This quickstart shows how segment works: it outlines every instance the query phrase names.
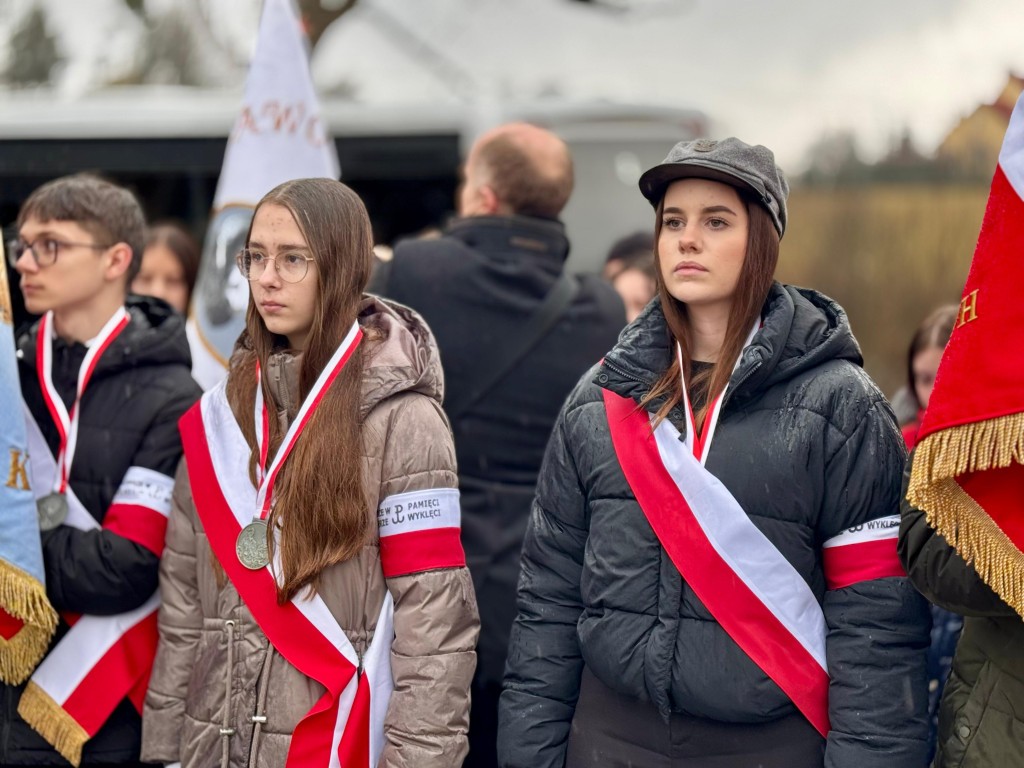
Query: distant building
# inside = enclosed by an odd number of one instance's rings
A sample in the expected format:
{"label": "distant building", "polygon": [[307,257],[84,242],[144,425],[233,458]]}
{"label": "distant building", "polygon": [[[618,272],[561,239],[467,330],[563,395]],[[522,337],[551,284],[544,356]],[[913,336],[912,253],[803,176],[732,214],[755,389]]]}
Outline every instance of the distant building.
{"label": "distant building", "polygon": [[1014,105],[1024,89],[1024,79],[1011,73],[1002,91],[994,102],[980,106],[970,115],[961,119],[958,125],[951,131],[938,148],[937,155],[939,161],[959,176],[982,178],[990,178],[996,166],[999,153]]}

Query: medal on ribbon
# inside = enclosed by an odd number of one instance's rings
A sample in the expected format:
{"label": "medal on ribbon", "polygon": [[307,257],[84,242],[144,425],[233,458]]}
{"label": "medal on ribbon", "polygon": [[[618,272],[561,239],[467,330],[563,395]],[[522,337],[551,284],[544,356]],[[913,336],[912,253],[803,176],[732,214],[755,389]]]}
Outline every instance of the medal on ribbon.
{"label": "medal on ribbon", "polygon": [[75,398],[69,413],[52,380],[52,358],[53,312],[47,312],[40,321],[36,346],[36,360],[37,372],[46,406],[57,428],[60,438],[60,445],[57,459],[57,470],[52,491],[36,501],[40,530],[51,530],[64,523],[68,514],[67,489],[70,471],[77,445],[81,400],[90,379],[101,356],[131,319],[122,305],[103,327],[88,350],[79,369]]}
{"label": "medal on ribbon", "polygon": [[298,411],[271,463],[267,466],[269,447],[269,416],[263,396],[261,373],[257,362],[257,375],[254,420],[260,456],[257,472],[258,488],[253,520],[244,527],[238,535],[235,544],[236,554],[240,563],[250,570],[260,570],[270,563],[268,540],[269,535],[267,519],[273,506],[273,488],[281,467],[305,428],[327,390],[344,367],[362,338],[362,332],[354,321],[346,336],[320,374]]}

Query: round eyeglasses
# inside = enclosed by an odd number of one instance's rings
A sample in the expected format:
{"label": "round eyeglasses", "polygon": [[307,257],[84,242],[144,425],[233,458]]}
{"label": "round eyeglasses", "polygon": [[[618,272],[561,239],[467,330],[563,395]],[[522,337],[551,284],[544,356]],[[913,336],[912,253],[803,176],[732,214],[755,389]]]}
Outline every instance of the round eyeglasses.
{"label": "round eyeglasses", "polygon": [[313,257],[297,252],[289,252],[281,253],[274,257],[270,257],[266,253],[256,250],[244,249],[237,254],[236,261],[240,272],[248,281],[255,281],[261,278],[270,262],[274,262],[274,267],[277,273],[284,282],[295,283],[300,281],[307,275],[309,263],[315,261]]}
{"label": "round eyeglasses", "polygon": [[17,237],[6,242],[5,247],[8,263],[14,268],[26,249],[30,251],[38,267],[47,267],[56,263],[60,250],[75,247],[81,247],[102,250],[112,247],[107,245],[92,243],[80,243],[63,241],[52,238],[40,238],[30,243]]}

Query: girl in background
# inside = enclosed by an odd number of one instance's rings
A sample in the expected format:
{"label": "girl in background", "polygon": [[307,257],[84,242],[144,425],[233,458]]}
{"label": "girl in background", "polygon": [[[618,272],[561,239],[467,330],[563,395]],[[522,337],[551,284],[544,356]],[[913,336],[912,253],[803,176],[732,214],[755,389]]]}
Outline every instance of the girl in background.
{"label": "girl in background", "polygon": [[182,315],[187,314],[191,296],[195,286],[200,262],[201,251],[198,243],[184,227],[171,221],[149,226],[140,270],[131,285],[131,293],[159,298],[167,302]]}
{"label": "girl in background", "polygon": [[914,447],[924,414],[928,404],[944,349],[949,340],[959,312],[959,305],[952,304],[940,307],[927,316],[915,333],[907,353],[907,386],[916,407],[916,417],[901,428],[908,450]]}

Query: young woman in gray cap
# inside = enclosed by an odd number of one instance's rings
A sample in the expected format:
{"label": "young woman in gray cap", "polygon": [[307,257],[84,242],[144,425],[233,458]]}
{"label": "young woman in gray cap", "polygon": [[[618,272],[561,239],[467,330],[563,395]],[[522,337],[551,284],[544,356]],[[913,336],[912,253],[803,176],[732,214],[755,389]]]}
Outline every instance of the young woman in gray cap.
{"label": "young woman in gray cap", "polygon": [[927,753],[925,660],[929,623],[927,606],[904,575],[895,552],[904,447],[889,405],[862,368],[860,352],[842,308],[818,292],[781,285],[772,279],[786,222],[787,184],[768,149],[730,139],[682,142],[639,182],[654,209],[659,294],[570,395],[552,434],[523,551],[518,616],[513,630],[501,709],[499,755],[506,768],[655,767],[918,768]]}

